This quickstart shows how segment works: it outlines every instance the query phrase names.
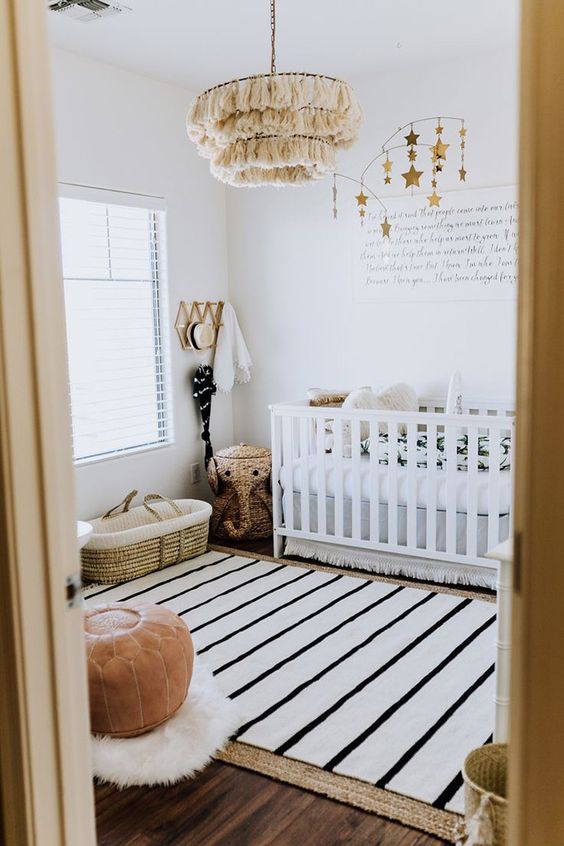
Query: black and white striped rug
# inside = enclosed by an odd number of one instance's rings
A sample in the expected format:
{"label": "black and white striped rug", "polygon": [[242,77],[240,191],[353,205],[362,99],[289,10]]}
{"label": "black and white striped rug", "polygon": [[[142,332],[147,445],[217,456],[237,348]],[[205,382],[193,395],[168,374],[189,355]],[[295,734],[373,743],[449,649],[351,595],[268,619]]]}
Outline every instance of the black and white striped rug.
{"label": "black and white striped rug", "polygon": [[[493,721],[495,630],[495,606],[490,602],[448,591],[421,589],[336,570],[262,560],[211,551],[201,557],[116,587],[95,587],[85,592],[88,605],[117,600],[162,603],[183,617],[191,630],[200,660],[208,663],[225,694],[237,701],[242,718],[233,747],[245,746],[226,758],[314,789],[318,779],[322,792],[346,800],[358,783],[362,800],[350,802],[445,836],[452,829],[453,813],[463,812],[461,765],[468,750],[491,740]],[[288,773],[294,762],[302,762],[303,778]],[[267,750],[268,767],[258,750]],[[279,773],[271,755],[282,762]],[[346,788],[342,797],[337,788],[341,782]],[[253,749],[261,760],[253,765]]]}

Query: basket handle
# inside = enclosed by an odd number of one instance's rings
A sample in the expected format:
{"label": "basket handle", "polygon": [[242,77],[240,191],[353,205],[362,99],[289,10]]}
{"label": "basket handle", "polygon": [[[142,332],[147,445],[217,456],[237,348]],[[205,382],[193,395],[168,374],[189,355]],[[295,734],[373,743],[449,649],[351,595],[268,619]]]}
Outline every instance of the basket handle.
{"label": "basket handle", "polygon": [[178,516],[182,516],[183,513],[174,500],[159,494],[147,494],[144,498],[143,505],[159,522],[163,521],[163,518],[157,510],[151,507],[148,503],[154,501],[163,501],[169,504],[175,511]]}
{"label": "basket handle", "polygon": [[[112,517],[118,516],[119,514],[123,514],[128,512],[131,503],[138,493],[138,491],[134,489],[119,503],[108,511],[103,515],[102,519],[106,519]],[[122,506],[121,510],[116,514],[113,513]]]}

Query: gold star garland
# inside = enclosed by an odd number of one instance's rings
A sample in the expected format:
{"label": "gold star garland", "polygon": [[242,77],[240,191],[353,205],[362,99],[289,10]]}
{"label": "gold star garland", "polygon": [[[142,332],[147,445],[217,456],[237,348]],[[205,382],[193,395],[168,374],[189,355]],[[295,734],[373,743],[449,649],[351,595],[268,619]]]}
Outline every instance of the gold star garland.
{"label": "gold star garland", "polygon": [[442,170],[442,161],[446,156],[446,150],[449,145],[445,145],[442,140],[442,133],[444,128],[441,123],[440,116],[437,120],[437,125],[435,129],[436,137],[435,144],[430,148],[432,165],[432,178],[431,185],[433,189],[431,195],[427,196],[429,207],[439,207],[442,198],[437,192],[437,173]]}
{"label": "gold star garland", "polygon": [[384,170],[384,184],[391,184],[391,173],[393,162],[389,158],[389,154],[390,153],[386,152],[386,159],[382,166]]}
{"label": "gold star garland", "polygon": [[466,140],[467,131],[464,124],[463,119],[462,121],[461,129],[459,131],[460,140],[461,162],[461,166],[459,170],[459,177],[460,181],[465,182],[466,180],[467,171],[465,170],[464,163]]}
{"label": "gold star garland", "polygon": [[[370,167],[381,156],[385,155],[385,160],[382,164],[385,185],[391,184],[392,180],[391,174],[393,163],[389,155],[390,151],[401,147],[405,148],[403,144],[388,146],[408,125],[411,130],[404,137],[407,147],[407,156],[409,167],[402,175],[405,181],[405,189],[422,187],[420,181],[425,172],[416,168],[414,164],[418,155],[417,147],[428,146],[431,154],[432,174],[431,184],[432,192],[426,196],[430,207],[439,207],[443,197],[438,193],[438,174],[442,172],[447,159],[447,154],[450,144],[443,141],[444,128],[441,118],[438,118],[425,118],[411,123],[397,130],[382,147],[381,152],[368,164],[359,180],[335,172],[333,180],[333,218],[337,219],[337,176],[346,178],[360,185],[360,193],[355,195],[361,226],[364,226],[368,197],[364,192],[364,175]],[[462,118],[449,117],[442,119],[446,122],[457,121],[462,125],[459,131],[460,141],[460,159],[459,180],[465,182],[467,173],[464,162],[467,131]],[[421,123],[436,119],[435,134],[435,142],[431,145],[419,142],[420,134],[414,131],[414,123]],[[390,238],[391,225],[388,221],[385,207],[377,195],[368,189],[384,209],[384,220],[380,223],[383,238]]]}
{"label": "gold star garland", "polygon": [[337,192],[336,173],[333,176],[333,185],[332,189],[333,199],[333,217],[336,221],[338,215],[337,202]]}
{"label": "gold star garland", "polygon": [[419,187],[419,180],[424,171],[418,171],[413,164],[417,157],[417,152],[414,148],[418,143],[419,134],[415,133],[411,123],[409,135],[404,136],[408,147],[408,161],[410,164],[409,170],[405,173],[401,173],[406,182],[405,188],[416,186]]}
{"label": "gold star garland", "polygon": [[364,186],[361,181],[361,186],[360,193],[356,197],[361,226],[365,225],[364,224],[364,219],[366,212],[366,207],[368,199],[367,195],[364,194]]}

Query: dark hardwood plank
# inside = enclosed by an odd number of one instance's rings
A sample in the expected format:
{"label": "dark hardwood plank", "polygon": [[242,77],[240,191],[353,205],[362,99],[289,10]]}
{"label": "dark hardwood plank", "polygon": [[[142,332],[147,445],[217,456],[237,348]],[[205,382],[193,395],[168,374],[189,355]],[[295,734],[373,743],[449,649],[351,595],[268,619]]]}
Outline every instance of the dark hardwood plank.
{"label": "dark hardwood plank", "polygon": [[104,784],[95,788],[99,846],[245,846],[338,846],[342,844],[365,846],[445,846],[443,841],[376,816],[226,764],[215,762],[194,779],[168,788],[131,788],[122,792]]}
{"label": "dark hardwood plank", "polygon": [[259,555],[263,555],[272,557],[274,553],[272,537],[255,540],[247,540],[235,541],[210,535],[209,542],[212,545],[222,546],[231,549],[234,553],[238,550]]}

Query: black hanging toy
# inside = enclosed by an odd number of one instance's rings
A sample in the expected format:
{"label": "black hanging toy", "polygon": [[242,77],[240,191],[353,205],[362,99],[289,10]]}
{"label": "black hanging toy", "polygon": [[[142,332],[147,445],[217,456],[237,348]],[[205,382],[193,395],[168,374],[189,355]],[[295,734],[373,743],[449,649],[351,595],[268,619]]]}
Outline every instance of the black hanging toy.
{"label": "black hanging toy", "polygon": [[197,369],[193,381],[193,397],[198,400],[203,424],[203,430],[201,436],[205,443],[205,466],[207,471],[209,462],[213,455],[213,450],[209,430],[212,397],[217,391],[213,376],[213,369],[208,365],[202,364]]}

